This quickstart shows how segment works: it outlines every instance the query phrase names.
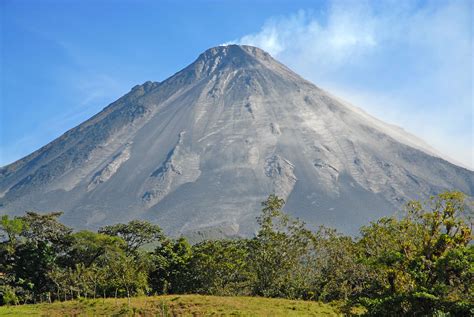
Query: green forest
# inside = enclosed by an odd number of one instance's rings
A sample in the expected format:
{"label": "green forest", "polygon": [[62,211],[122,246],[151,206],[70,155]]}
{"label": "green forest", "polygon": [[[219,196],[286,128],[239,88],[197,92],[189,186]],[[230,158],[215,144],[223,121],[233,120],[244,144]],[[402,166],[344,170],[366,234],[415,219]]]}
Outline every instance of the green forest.
{"label": "green forest", "polygon": [[301,221],[292,218],[283,212],[284,200],[272,194],[262,204],[262,210],[257,219],[258,231],[253,238],[209,240],[191,245],[183,236],[177,239],[166,236],[158,225],[139,220],[102,227],[96,232],[76,231],[60,222],[61,212],[42,214],[30,211],[19,217],[2,216],[0,226],[0,303],[4,305],[64,301],[81,298],[130,298],[135,296],[169,294],[192,294],[230,296],[255,296],[341,303],[341,311],[350,314],[351,307],[362,306],[366,316],[474,316],[474,246],[472,242],[472,209],[461,192],[445,192],[427,200],[409,202],[401,213],[371,222],[361,228],[357,237],[343,235],[333,229],[322,226],[312,231]]}

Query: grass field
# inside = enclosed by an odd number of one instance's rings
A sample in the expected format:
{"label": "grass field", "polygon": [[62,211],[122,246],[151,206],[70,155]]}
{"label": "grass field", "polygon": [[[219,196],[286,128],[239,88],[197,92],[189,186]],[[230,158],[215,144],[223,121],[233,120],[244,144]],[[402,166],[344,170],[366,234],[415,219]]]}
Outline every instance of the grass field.
{"label": "grass field", "polygon": [[132,298],[130,308],[127,303],[127,299],[113,299],[79,300],[63,302],[57,302],[50,304],[24,305],[5,307],[0,307],[0,316],[341,316],[332,305],[317,302],[251,297],[226,297],[191,295],[167,295],[169,296],[139,297]]}

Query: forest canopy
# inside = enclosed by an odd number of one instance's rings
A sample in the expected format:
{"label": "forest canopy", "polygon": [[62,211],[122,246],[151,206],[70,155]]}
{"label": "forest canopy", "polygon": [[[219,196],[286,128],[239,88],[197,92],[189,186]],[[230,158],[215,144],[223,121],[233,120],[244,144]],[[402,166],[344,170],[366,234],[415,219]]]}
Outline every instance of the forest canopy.
{"label": "forest canopy", "polygon": [[302,221],[292,218],[283,212],[284,200],[272,194],[262,204],[262,211],[257,220],[259,230],[253,238],[208,240],[192,245],[183,237],[175,239],[166,236],[158,225],[139,220],[102,227],[97,232],[85,231],[76,232],[59,221],[61,212],[43,214],[28,212],[18,217],[1,216],[0,225],[0,303],[9,305],[47,301],[61,301],[79,298],[128,297],[139,295],[176,294],[244,295],[325,301],[341,301],[348,307],[359,305],[365,307],[367,316],[432,315],[465,316],[474,314],[474,246],[472,242],[472,208],[466,208],[465,196],[459,192],[444,192],[424,202],[412,201],[407,204],[401,216],[385,217],[364,226],[357,237],[345,236],[333,229],[322,226],[317,230],[309,230]]}

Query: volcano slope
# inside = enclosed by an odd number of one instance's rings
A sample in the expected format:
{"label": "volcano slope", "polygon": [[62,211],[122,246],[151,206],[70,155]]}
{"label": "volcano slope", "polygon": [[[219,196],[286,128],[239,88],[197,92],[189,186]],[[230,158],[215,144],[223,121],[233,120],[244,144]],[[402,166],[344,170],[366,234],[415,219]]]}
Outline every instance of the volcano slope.
{"label": "volcano slope", "polygon": [[91,118],[40,149],[0,170],[0,213],[20,214],[27,210],[49,211],[60,210],[65,211],[62,221],[77,228],[94,229],[103,225],[139,218],[150,220],[162,226],[168,234],[214,236],[250,235],[254,233],[261,202],[272,192],[287,200],[286,210],[313,226],[323,224],[337,228],[352,235],[369,220],[392,213],[410,199],[421,198],[446,190],[457,189],[472,197],[474,189],[474,172],[448,162],[418,139],[399,128],[384,123],[333,96],[302,78],[261,50],[250,46],[229,45],[212,48],[200,55],[194,63],[162,82],[148,82],[138,86]]}

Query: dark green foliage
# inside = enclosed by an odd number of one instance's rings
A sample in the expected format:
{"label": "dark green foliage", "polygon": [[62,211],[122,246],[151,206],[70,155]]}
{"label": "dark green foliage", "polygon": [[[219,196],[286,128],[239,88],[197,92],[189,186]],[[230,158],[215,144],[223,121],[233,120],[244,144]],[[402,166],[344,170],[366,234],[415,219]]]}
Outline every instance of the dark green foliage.
{"label": "dark green foliage", "polygon": [[188,270],[189,261],[192,254],[191,247],[185,238],[180,238],[175,241],[168,239],[164,240],[159,247],[156,248],[152,255],[152,259],[154,263],[154,268],[150,275],[150,279],[152,290],[160,294],[177,293],[181,293],[185,292],[190,288],[189,285],[190,284]]}
{"label": "dark green foliage", "polygon": [[458,192],[447,192],[434,197],[424,204],[416,201],[408,203],[405,215],[401,219],[384,218],[363,228],[359,244],[363,252],[363,259],[386,283],[382,283],[376,292],[371,294],[371,300],[361,299],[368,305],[370,312],[387,312],[391,311],[409,315],[451,314],[456,315],[461,311],[463,316],[472,308],[474,289],[474,262],[470,216],[464,209],[464,195]]}
{"label": "dark green foliage", "polygon": [[205,241],[192,247],[192,256],[189,262],[189,275],[191,287],[191,291],[201,294],[222,295],[246,295],[250,294],[250,283],[252,275],[248,261],[249,257],[250,249],[246,240],[224,240],[220,241]]}
{"label": "dark green foliage", "polygon": [[[322,227],[315,232],[308,230],[302,222],[291,218],[281,211],[285,202],[273,194],[269,196],[257,221],[259,229],[253,239],[209,240],[191,246],[185,238],[173,239],[164,237],[159,226],[143,221],[133,221],[101,228],[98,233],[87,231],[74,232],[57,220],[61,213],[39,214],[28,212],[25,216],[13,218],[2,216],[0,224],[0,299],[2,304],[11,304],[88,297],[128,297],[141,294],[194,293],[214,295],[246,295],[343,302],[346,308],[358,303],[366,308],[368,316],[474,316],[474,251],[471,216],[464,208],[463,195],[457,192],[447,192],[431,198],[427,203],[411,201],[401,217],[386,217],[364,226],[358,238],[344,236],[331,229]],[[156,246],[152,252],[146,251],[143,245]]]}
{"label": "dark green foliage", "polygon": [[391,316],[395,317],[400,316],[459,316],[461,317],[474,315],[474,306],[472,302],[458,301],[448,301],[428,293],[420,292],[415,292],[407,294],[394,294],[381,298],[369,299],[365,298],[360,301],[367,309],[366,316]]}
{"label": "dark green foliage", "polygon": [[312,233],[304,228],[304,223],[291,219],[281,211],[284,204],[283,200],[274,195],[270,195],[268,199],[263,203],[262,215],[256,219],[261,228],[256,236],[250,243],[250,249],[249,266],[252,273],[252,293],[261,296],[297,298],[312,298],[311,285],[306,284],[310,278],[308,270],[311,256],[314,251]]}
{"label": "dark green foliage", "polygon": [[127,251],[130,253],[135,253],[139,248],[148,243],[160,241],[164,238],[161,228],[157,225],[152,224],[146,221],[137,220],[133,220],[126,224],[117,224],[100,228],[98,232],[108,235],[121,237],[127,244]]}
{"label": "dark green foliage", "polygon": [[62,212],[55,212],[44,214],[40,214],[33,212],[26,212],[26,215],[18,218],[20,220],[24,223],[23,229],[20,235],[32,244],[46,244],[52,247],[56,251],[61,251],[66,248],[70,241],[69,239],[72,229],[59,222],[58,219],[62,214]]}
{"label": "dark green foliage", "polygon": [[50,278],[48,273],[55,264],[58,257],[66,248],[70,241],[68,238],[72,230],[59,222],[57,218],[62,214],[57,212],[42,215],[32,212],[27,212],[25,216],[12,219],[2,218],[2,230],[7,233],[8,239],[1,244],[5,246],[2,252],[2,262],[0,265],[1,272],[8,278],[10,287],[15,290],[17,296],[21,294],[23,299],[35,301],[45,295],[54,287],[54,283]]}
{"label": "dark green foliage", "polygon": [[123,251],[126,247],[125,241],[118,237],[108,235],[99,233],[95,233],[88,231],[81,231],[71,235],[72,239],[72,243],[69,250],[66,258],[69,266],[72,267],[76,264],[80,263],[88,267],[94,264],[103,265],[108,264],[106,263],[117,254],[123,253]]}
{"label": "dark green foliage", "polygon": [[311,274],[314,291],[314,298],[325,301],[338,300],[342,299],[346,300],[373,293],[381,283],[380,278],[366,263],[360,256],[360,249],[357,243],[350,237],[340,235],[335,230],[321,227],[315,235],[316,246],[315,247],[315,252],[310,261],[314,267],[314,272]]}

